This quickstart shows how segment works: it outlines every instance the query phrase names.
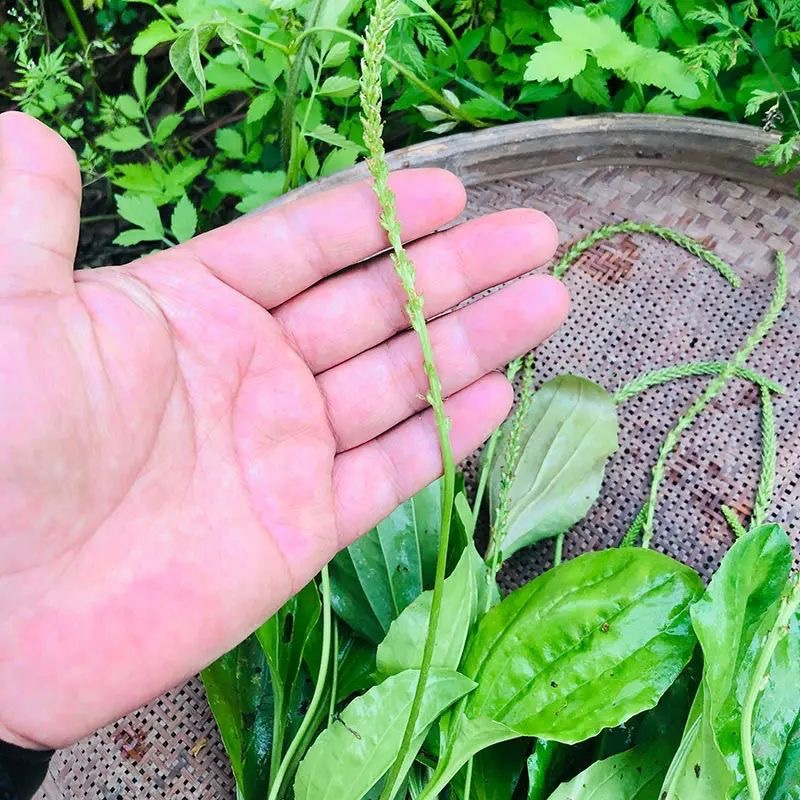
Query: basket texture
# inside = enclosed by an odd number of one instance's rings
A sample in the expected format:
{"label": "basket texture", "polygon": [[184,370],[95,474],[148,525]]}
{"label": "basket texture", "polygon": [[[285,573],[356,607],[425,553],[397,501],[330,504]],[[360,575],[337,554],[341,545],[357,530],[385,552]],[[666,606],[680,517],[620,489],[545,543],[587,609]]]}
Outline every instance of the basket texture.
{"label": "basket texture", "polygon": [[[553,123],[510,126],[497,138],[454,137],[397,154],[395,164],[445,163],[462,174],[469,186],[467,217],[516,206],[532,206],[548,212],[559,225],[563,247],[601,225],[630,218],[669,226],[694,236],[731,263],[743,279],[742,289],[732,289],[709,267],[676,246],[645,235],[620,236],[596,246],[574,265],[566,277],[574,307],[566,326],[538,351],[537,382],[567,370],[590,378],[611,390],[653,368],[689,361],[724,359],[737,349],[766,307],[771,292],[775,249],[787,250],[791,292],[785,312],[749,365],[784,384],[788,394],[775,398],[779,453],[773,516],[793,530],[796,544],[800,527],[800,284],[800,203],[783,184],[750,169],[752,154],[764,141],[750,129],[715,123],[644,121],[645,133],[626,134],[624,118],[597,121],[573,121],[579,133],[569,138],[569,153],[558,143],[569,131]],[[192,681],[56,756],[39,800],[115,800],[123,798],[194,800],[234,798],[233,781],[199,682]],[[755,387],[735,379],[681,440],[669,463],[656,519],[655,546],[709,575],[731,539],[718,508],[724,501],[746,518],[754,493],[760,461],[759,398]],[[646,497],[650,470],[665,434],[709,378],[691,378],[649,390],[621,407],[621,448],[610,462],[601,497],[588,516],[566,539],[565,557],[618,542]],[[516,554],[501,575],[506,589],[521,585],[548,565],[552,557],[552,541]],[[477,460],[475,455],[463,464],[470,482]]]}

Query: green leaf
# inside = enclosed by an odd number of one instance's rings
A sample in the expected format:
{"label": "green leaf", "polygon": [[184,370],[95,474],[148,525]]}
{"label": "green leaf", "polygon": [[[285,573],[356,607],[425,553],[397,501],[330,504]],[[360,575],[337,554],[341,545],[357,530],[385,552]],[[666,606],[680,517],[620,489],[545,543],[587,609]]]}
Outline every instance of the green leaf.
{"label": "green leaf", "polygon": [[321,167],[320,174],[323,177],[327,176],[354,165],[358,158],[359,150],[354,147],[347,147],[349,148],[337,149],[328,154],[324,160]]}
{"label": "green leaf", "polygon": [[592,764],[568,783],[564,783],[550,796],[549,800],[658,800],[659,791],[672,754],[660,741],[654,741]]}
{"label": "green leaf", "polygon": [[273,727],[273,698],[269,672],[262,650],[255,637],[252,636],[201,672],[201,676],[209,704],[213,713],[234,774],[239,795],[244,800],[266,796]]}
{"label": "green leaf", "polygon": [[563,94],[565,90],[565,85],[557,83],[552,83],[548,84],[526,84],[521,88],[519,97],[517,101],[518,104],[537,103],[553,99]]}
{"label": "green leaf", "polygon": [[594,50],[604,47],[614,41],[627,38],[613,18],[603,15],[589,17],[582,8],[552,7],[549,11],[550,19],[555,33],[564,42],[585,50],[590,48]]}
{"label": "green leaf", "polygon": [[768,792],[765,796],[765,800],[800,800],[800,713],[787,739],[786,745]]}
{"label": "green leaf", "polygon": [[131,120],[137,120],[143,118],[143,111],[138,101],[128,94],[123,94],[114,99],[114,103],[120,112],[126,117]]}
{"label": "green leaf", "polygon": [[589,59],[584,70],[572,80],[572,88],[578,96],[590,103],[605,108],[611,108],[611,100],[607,83],[607,73],[599,67],[594,59]]}
{"label": "green leaf", "polygon": [[215,144],[227,157],[236,160],[240,160],[244,159],[244,140],[241,134],[236,130],[232,128],[221,128],[216,131],[215,138]]}
{"label": "green leaf", "polygon": [[505,50],[507,42],[507,38],[501,30],[495,27],[491,27],[489,34],[489,38],[488,41],[491,52],[497,55],[502,55]]}
{"label": "green leaf", "polygon": [[270,172],[255,171],[241,175],[241,182],[244,186],[245,192],[243,198],[236,206],[237,210],[246,213],[256,209],[283,193],[286,175],[282,169]]}
{"label": "green leaf", "polygon": [[145,103],[146,99],[147,67],[144,59],[139,59],[134,68],[132,78],[132,83],[134,90],[136,96],[141,103]]}
{"label": "green leaf", "polygon": [[[530,740],[520,739],[502,743],[486,749],[476,754],[473,760],[470,800],[512,800],[523,773],[527,756],[530,750]],[[464,794],[465,771],[463,768],[453,782],[451,790],[455,793],[456,800],[463,800]]]}
{"label": "green leaf", "polygon": [[530,81],[566,81],[576,76],[585,68],[587,56],[584,48],[568,42],[558,41],[543,44],[536,49],[529,61],[523,79]]}
{"label": "green leaf", "polygon": [[321,604],[316,584],[312,581],[292,598],[256,631],[255,635],[262,648],[270,670],[275,702],[274,711],[276,722],[273,746],[277,754],[281,754],[289,733],[298,721],[294,718],[292,698],[301,680],[304,658],[321,618]]}
{"label": "green leaf", "polygon": [[336,147],[345,148],[359,147],[339,133],[329,125],[323,123],[317,126],[312,130],[307,132],[307,136],[331,145]]}
{"label": "green leaf", "polygon": [[227,92],[246,91],[254,86],[253,80],[241,69],[237,66],[229,64],[222,63],[218,60],[214,60],[209,62],[205,68],[204,72],[206,80],[212,85]]}
{"label": "green leaf", "polygon": [[[483,576],[484,564],[471,542],[463,553],[451,575],[445,580],[442,604],[432,665],[440,668],[457,669],[461,659],[468,634],[478,615],[478,580]],[[387,636],[377,648],[377,668],[380,675],[390,676],[408,669],[420,669],[425,642],[428,633],[433,590],[422,592],[391,624]]]}
{"label": "green leaf", "polygon": [[[742,707],[763,642],[774,623],[792,566],[792,547],[786,532],[774,524],[755,529],[739,539],[726,555],[704,594],[691,610],[692,623],[704,654],[703,680],[681,746],[671,766],[663,789],[666,800],[701,799],[710,786],[720,797],[732,797],[745,787],[741,744],[741,717]],[[767,786],[776,770],[800,707],[800,668],[799,637],[785,637],[777,649],[770,668],[770,678],[756,709],[754,749],[758,754],[759,782]],[[699,785],[695,765],[702,765]]]}
{"label": "green leaf", "polygon": [[[409,670],[392,677],[351,702],[334,723],[318,737],[299,766],[294,784],[295,800],[361,800],[389,769],[399,749],[409,714],[419,674],[417,670]],[[414,743],[407,769],[426,735],[428,729],[447,708],[474,688],[474,683],[456,672],[436,669],[431,671],[423,698],[422,707],[414,732]]]}
{"label": "green leaf", "polygon": [[169,55],[170,64],[178,77],[189,90],[198,103],[201,110],[203,109],[206,87],[206,81],[201,59],[201,53],[213,36],[216,29],[216,24],[201,24],[181,34],[173,43],[170,48]]}
{"label": "green leaf", "polygon": [[386,519],[335,557],[330,566],[333,609],[356,633],[376,645],[384,639],[392,622],[425,588],[432,587],[433,582],[441,519],[441,500],[440,483],[436,482],[405,502]]}
{"label": "green leaf", "polygon": [[140,149],[148,144],[148,140],[137,127],[131,125],[127,125],[112,130],[97,137],[95,141],[98,146],[114,152],[126,152]]}
{"label": "green leaf", "polygon": [[350,49],[350,41],[340,41],[334,43],[331,47],[325,54],[322,63],[322,68],[330,68],[339,66],[349,57]]}
{"label": "green leaf", "polygon": [[649,85],[668,90],[677,96],[692,99],[699,97],[699,89],[696,82],[689,73],[685,65],[676,57],[668,53],[633,45],[637,49],[626,63],[618,68],[625,78],[633,82]]}
{"label": "green leaf", "polygon": [[537,738],[533,752],[527,760],[528,792],[528,800],[546,800],[550,793],[549,788],[554,784],[553,775],[554,770],[564,759],[566,746],[560,743]]}
{"label": "green leaf", "polygon": [[172,232],[179,243],[185,242],[193,237],[196,233],[198,221],[197,212],[194,206],[187,196],[183,195],[176,205],[171,215],[170,226]]}
{"label": "green leaf", "polygon": [[151,197],[144,195],[126,193],[116,196],[117,213],[125,220],[151,234],[153,239],[160,239],[164,233],[163,226],[158,208]]}
{"label": "green leaf", "polygon": [[251,103],[248,109],[246,117],[246,123],[251,124],[264,118],[272,108],[275,102],[276,97],[273,91],[260,93]]}
{"label": "green leaf", "polygon": [[159,19],[152,22],[137,34],[131,46],[131,54],[137,56],[143,56],[159,44],[174,40],[178,35],[171,24],[167,21],[163,19]]}
{"label": "green leaf", "polygon": [[777,92],[755,89],[752,92],[745,108],[745,115],[750,116],[758,113],[763,105],[769,102],[773,102],[777,100],[779,96]]}
{"label": "green leaf", "polygon": [[689,619],[689,607],[702,591],[702,583],[694,571],[665,555],[639,549],[590,552],[549,571],[512,593],[482,618],[464,656],[463,671],[480,684],[466,702],[465,713],[468,718],[486,717],[524,734],[567,743],[578,743],[653,706],[682,671],[691,656],[695,642]]}
{"label": "green leaf", "polygon": [[358,91],[359,83],[356,79],[341,75],[327,77],[318,90],[318,95],[339,98],[344,98],[352,96]]}
{"label": "green leaf", "polygon": [[[508,522],[505,536],[499,546],[504,558],[532,543],[565,532],[583,517],[599,494],[607,459],[618,448],[616,403],[602,387],[586,379],[564,374],[547,382],[535,393],[522,427],[518,463],[508,497]],[[500,492],[501,475],[507,454],[505,450],[510,422],[506,424],[490,479],[490,502],[494,519]]]}
{"label": "green leaf", "polygon": [[113,239],[113,243],[125,246],[132,246],[143,242],[154,241],[161,241],[163,237],[153,232],[138,228],[134,229],[126,230],[120,233]]}
{"label": "green leaf", "polygon": [[158,144],[163,144],[174,132],[183,119],[183,115],[176,113],[171,113],[161,118],[156,127],[154,133],[154,141]]}

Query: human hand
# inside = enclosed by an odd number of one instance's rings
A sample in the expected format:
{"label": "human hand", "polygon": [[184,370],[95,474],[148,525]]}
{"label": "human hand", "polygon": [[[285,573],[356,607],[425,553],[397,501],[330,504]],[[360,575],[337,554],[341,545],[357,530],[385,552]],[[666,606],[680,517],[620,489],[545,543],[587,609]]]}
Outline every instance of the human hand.
{"label": "human hand", "polygon": [[[72,272],[79,226],[80,175],[70,147],[32,118],[9,111],[0,120],[0,738],[25,746],[62,747],[173,686],[240,641],[312,577],[337,552],[438,475],[441,465],[416,338],[405,330],[403,296],[387,257],[375,255],[387,246],[370,186],[364,182],[249,216],[172,249],[118,267]],[[415,170],[392,176],[399,212],[429,316],[439,314],[475,293],[525,272],[552,256],[557,239],[552,223],[535,210],[507,210],[428,237],[462,211],[465,191],[455,177],[442,170]],[[505,417],[513,400],[511,386],[494,370],[548,336],[564,319],[569,301],[559,281],[533,276],[431,324],[432,340],[446,395],[456,458],[470,453]]]}

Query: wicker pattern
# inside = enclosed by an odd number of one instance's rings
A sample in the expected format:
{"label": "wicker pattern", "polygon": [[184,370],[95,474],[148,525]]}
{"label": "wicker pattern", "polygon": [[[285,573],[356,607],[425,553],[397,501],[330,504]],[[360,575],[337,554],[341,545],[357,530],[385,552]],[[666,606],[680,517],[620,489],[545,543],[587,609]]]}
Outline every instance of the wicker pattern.
{"label": "wicker pattern", "polygon": [[[602,224],[631,218],[675,227],[702,240],[735,266],[744,279],[741,290],[731,288],[707,266],[672,245],[641,235],[617,237],[583,256],[566,278],[573,295],[573,312],[565,328],[539,351],[537,379],[543,380],[562,371],[574,371],[614,389],[641,372],[680,361],[724,358],[737,348],[769,300],[774,249],[787,249],[790,271],[800,260],[800,202],[780,192],[705,175],[651,167],[582,167],[472,185],[467,216],[522,205],[545,209],[558,223],[565,244]],[[233,783],[200,686],[194,680],[56,757],[40,800],[114,800],[118,798],[221,799],[234,797]],[[759,462],[758,395],[754,387],[736,380],[686,435],[670,461],[658,513],[655,545],[708,574],[731,541],[718,507],[724,501],[746,516],[752,501]],[[565,556],[618,542],[645,497],[656,449],[671,425],[707,379],[695,378],[651,390],[625,404],[621,411],[621,448],[610,465],[600,502],[567,540]],[[800,409],[800,304],[796,284],[786,312],[750,365],[785,384],[790,393],[775,400],[780,443],[775,517],[797,530],[800,507],[800,428],[796,423]],[[502,574],[507,589],[523,583],[549,563],[553,544],[546,542],[516,556]],[[464,466],[472,476],[474,456]]]}

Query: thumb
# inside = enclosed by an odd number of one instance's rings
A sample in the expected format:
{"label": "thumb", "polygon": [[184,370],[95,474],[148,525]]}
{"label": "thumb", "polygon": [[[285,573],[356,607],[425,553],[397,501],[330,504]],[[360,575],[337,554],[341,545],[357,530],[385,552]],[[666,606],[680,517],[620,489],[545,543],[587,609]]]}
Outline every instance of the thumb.
{"label": "thumb", "polygon": [[22,293],[46,291],[59,293],[71,291],[74,284],[72,274],[79,232],[81,189],[80,173],[74,153],[64,139],[37,120],[23,113],[10,111],[0,114],[0,297]]}

